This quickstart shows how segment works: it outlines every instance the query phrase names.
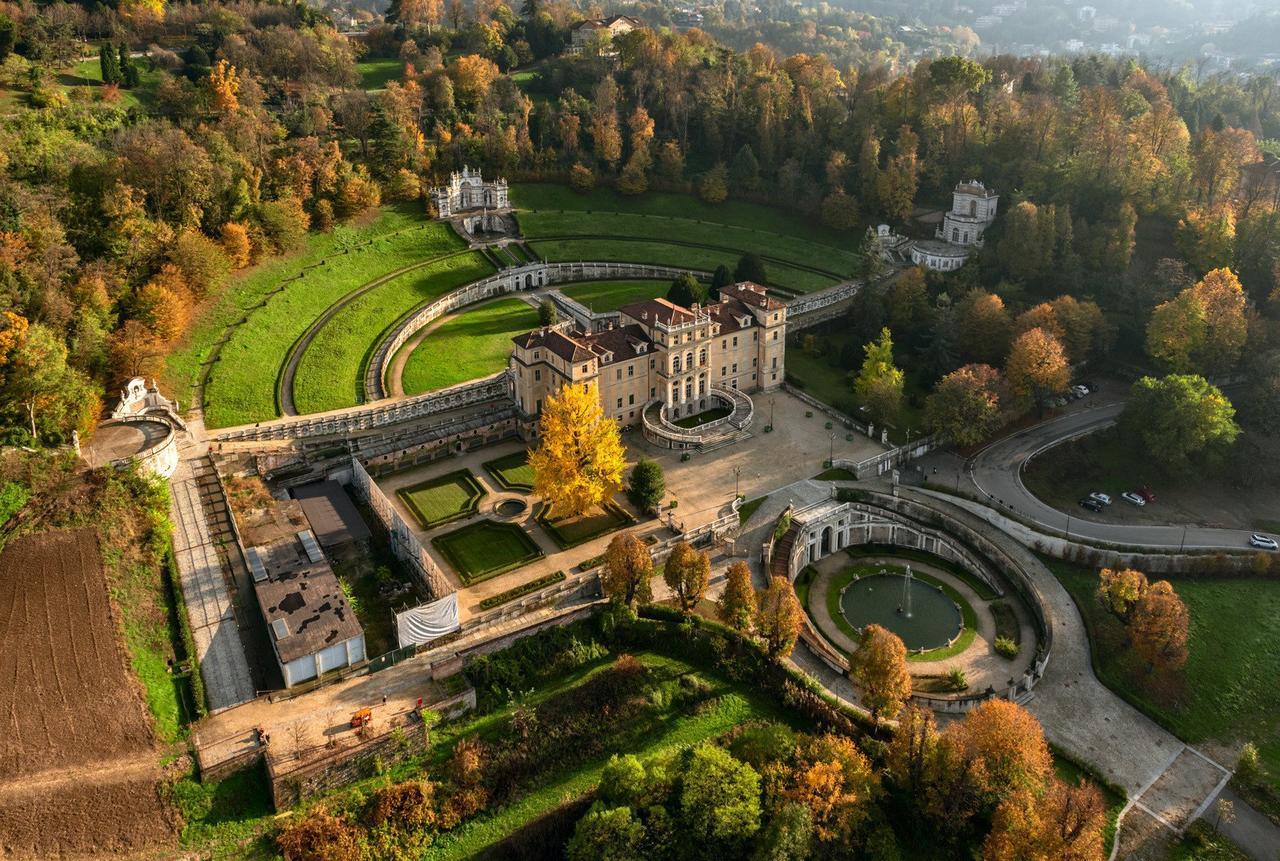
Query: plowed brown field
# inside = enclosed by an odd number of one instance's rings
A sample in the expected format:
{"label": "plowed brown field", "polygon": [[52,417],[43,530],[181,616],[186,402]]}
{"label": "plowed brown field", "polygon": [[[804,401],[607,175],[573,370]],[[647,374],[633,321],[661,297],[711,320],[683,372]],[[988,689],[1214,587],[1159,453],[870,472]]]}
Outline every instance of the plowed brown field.
{"label": "plowed brown field", "polygon": [[171,818],[157,792],[159,770],[148,716],[126,661],[114,624],[96,536],[89,529],[72,532],[49,532],[14,540],[0,555],[0,618],[4,635],[0,650],[0,857],[75,857],[131,852],[172,838]]}

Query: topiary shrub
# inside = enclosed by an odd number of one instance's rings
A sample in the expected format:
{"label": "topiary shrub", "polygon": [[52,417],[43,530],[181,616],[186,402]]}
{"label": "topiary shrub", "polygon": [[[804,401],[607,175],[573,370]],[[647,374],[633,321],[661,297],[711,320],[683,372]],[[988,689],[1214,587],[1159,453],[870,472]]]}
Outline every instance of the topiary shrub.
{"label": "topiary shrub", "polygon": [[1012,659],[1016,657],[1020,650],[1019,645],[1009,638],[1003,637],[997,637],[993,644],[995,651],[1002,656],[1008,659]]}

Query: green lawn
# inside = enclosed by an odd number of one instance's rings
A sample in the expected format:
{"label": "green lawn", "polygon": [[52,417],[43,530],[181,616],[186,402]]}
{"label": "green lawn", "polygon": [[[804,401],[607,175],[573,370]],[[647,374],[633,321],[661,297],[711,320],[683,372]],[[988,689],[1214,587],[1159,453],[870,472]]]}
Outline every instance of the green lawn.
{"label": "green lawn", "polygon": [[587,282],[559,288],[564,295],[581,303],[596,312],[615,311],[627,304],[648,299],[664,297],[671,286],[671,282],[663,281],[637,280]]}
{"label": "green lawn", "polygon": [[471,252],[440,260],[393,279],[371,290],[348,304],[320,329],[306,349],[296,371],[294,383],[294,404],[300,415],[351,406],[363,402],[365,369],[379,340],[399,321],[422,306],[464,285],[484,278],[493,273],[493,267],[479,254]]}
{"label": "green lawn", "polygon": [[666,216],[613,212],[592,212],[589,216],[577,210],[522,212],[519,216],[523,236],[532,239],[574,236],[583,234],[665,240],[669,239],[734,249],[740,253],[751,252],[806,266],[813,266],[845,276],[853,275],[860,263],[860,255],[803,238],[716,221],[703,221],[681,216]]}
{"label": "green lawn", "polygon": [[[865,417],[859,412],[851,375],[861,363],[861,350],[853,372],[839,364],[838,357],[852,335],[825,335],[819,337],[822,353],[814,357],[789,340],[785,355],[786,373],[789,380],[798,381],[805,393],[855,418],[865,421]],[[907,428],[911,428],[913,439],[921,436],[924,427],[923,410],[911,406],[908,401],[911,394],[912,378],[907,374],[906,393],[898,418],[890,428],[890,440],[896,443],[905,442]]]}
{"label": "green lawn", "polygon": [[608,504],[602,507],[598,507],[579,517],[571,517],[547,518],[545,509],[539,514],[538,521],[551,538],[563,549],[579,545],[607,533],[628,525],[634,521],[626,512],[615,504]]}
{"label": "green lawn", "polygon": [[1156,472],[1145,463],[1144,453],[1128,450],[1115,429],[1107,429],[1080,439],[1068,442],[1042,453],[1033,460],[1023,472],[1024,483],[1031,491],[1052,505],[1074,506],[1077,500],[1094,491],[1107,492],[1117,499],[1121,493],[1132,490],[1150,482]]}
{"label": "green lawn", "polygon": [[[704,706],[688,712],[666,708],[647,714],[629,733],[628,743],[612,745],[642,758],[693,746],[722,734],[748,721],[764,719],[788,720],[780,708],[745,685],[698,670],[683,662],[641,651],[637,657],[661,678],[678,687],[681,679],[693,675],[712,685]],[[538,787],[501,810],[465,823],[457,829],[440,835],[422,857],[434,861],[477,857],[486,848],[571,799],[580,797],[594,788],[608,759],[603,757],[539,782]],[[590,676],[585,674],[576,684]]]}
{"label": "green lawn", "polygon": [[485,469],[504,490],[532,492],[535,476],[533,468],[528,464],[528,450],[523,450],[483,463]]}
{"label": "green lawn", "polygon": [[538,326],[538,310],[519,299],[505,298],[461,312],[432,331],[413,351],[404,366],[402,385],[406,394],[411,395],[443,388],[496,373],[506,367],[514,336]]}
{"label": "green lawn", "polygon": [[856,235],[826,228],[807,216],[776,208],[739,201],[729,201],[719,204],[709,204],[689,195],[653,192],[636,197],[622,195],[611,189],[599,189],[583,194],[562,185],[548,184],[517,184],[510,189],[510,197],[513,207],[525,210],[582,210],[596,212],[634,213],[705,221],[788,236],[826,245],[844,252],[852,245]]}
{"label": "green lawn", "polygon": [[[735,250],[720,251],[712,249],[671,244],[659,240],[619,239],[547,239],[529,242],[530,246],[541,258],[550,262],[574,262],[585,261],[645,263],[682,267],[710,272],[722,264],[734,269],[742,252]],[[770,283],[799,292],[813,292],[830,286],[836,282],[832,278],[767,261],[765,265]]]}
{"label": "green lawn", "polygon": [[464,584],[470,585],[525,565],[544,555],[533,540],[516,524],[500,523],[490,520],[482,520],[432,539],[432,543],[445,557]]}
{"label": "green lawn", "polygon": [[[236,326],[211,372],[207,391],[205,421],[209,427],[222,427],[276,417],[275,383],[289,347],[326,308],[364,283],[403,267],[459,250],[462,242],[444,225],[428,222],[417,206],[384,208],[358,227],[341,227],[328,234],[310,234],[302,251],[286,256],[274,257],[234,277],[230,286],[201,311],[185,344],[168,358],[167,379],[178,398],[189,403],[203,364],[211,359],[215,343],[221,339],[229,326]],[[289,280],[305,272],[301,280]],[[236,325],[246,315],[247,323]]]}
{"label": "green lawn", "polygon": [[486,493],[467,469],[461,469],[408,487],[399,489],[397,495],[413,513],[423,528],[430,528],[475,513],[479,501]]}
{"label": "green lawn", "polygon": [[746,501],[739,507],[738,512],[740,525],[746,525],[752,516],[767,499],[767,495],[752,500]]}
{"label": "green lawn", "polygon": [[723,418],[731,414],[732,410],[726,407],[715,407],[694,415],[685,417],[674,422],[676,426],[688,429],[696,428],[709,422]]}
{"label": "green lawn", "polygon": [[360,76],[360,88],[367,91],[384,90],[388,82],[392,80],[398,80],[403,76],[404,64],[399,59],[391,58],[366,59],[357,63],[356,68]]}
{"label": "green lawn", "polygon": [[1280,688],[1274,681],[1280,674],[1280,581],[1253,579],[1176,579],[1171,582],[1190,610],[1189,660],[1179,679],[1152,678],[1125,644],[1123,626],[1096,601],[1097,572],[1048,558],[1042,559],[1072,595],[1088,627],[1096,672],[1105,684],[1188,743],[1215,740],[1225,742],[1252,740],[1258,745],[1265,765],[1273,776],[1280,776]]}

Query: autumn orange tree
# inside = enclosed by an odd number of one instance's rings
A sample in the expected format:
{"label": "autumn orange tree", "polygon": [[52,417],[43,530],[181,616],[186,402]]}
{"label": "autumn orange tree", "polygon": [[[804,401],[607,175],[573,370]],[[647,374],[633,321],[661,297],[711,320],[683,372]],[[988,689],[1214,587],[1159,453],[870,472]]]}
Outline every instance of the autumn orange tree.
{"label": "autumn orange tree", "polygon": [[980,770],[986,783],[986,794],[991,800],[998,801],[1018,790],[1040,791],[1052,771],[1052,757],[1039,722],[1021,706],[1003,699],[989,699],[970,712],[963,721],[948,727],[947,733],[960,749]]}
{"label": "autumn orange tree", "polygon": [[603,414],[594,385],[566,385],[546,399],[540,422],[540,442],[528,457],[535,474],[534,493],[546,499],[556,514],[578,516],[611,499],[622,487],[625,458],[617,424]]}
{"label": "autumn orange tree", "polygon": [[652,600],[651,580],[654,572],[651,555],[646,545],[631,532],[614,535],[606,549],[601,576],[601,583],[605,595],[614,601],[633,608],[636,602],[647,602]]}
{"label": "autumn orange tree", "polygon": [[1103,833],[1106,822],[1106,812],[1098,788],[1082,783],[1074,787],[1054,778],[1045,790],[1020,789],[1003,800],[997,807],[993,816],[991,830],[983,845],[983,861],[1101,861],[1106,857],[1103,844]]}
{"label": "autumn orange tree", "polygon": [[1037,327],[1024,332],[1014,340],[1006,363],[1005,374],[1011,389],[1015,396],[1027,403],[1033,402],[1042,407],[1046,398],[1065,391],[1069,382],[1070,372],[1065,353],[1059,340],[1042,328]]}
{"label": "autumn orange tree", "polygon": [[988,365],[970,364],[953,371],[942,378],[925,401],[925,421],[931,430],[944,436],[959,446],[971,446],[983,441],[998,429],[1002,420],[1001,391],[1004,387],[1004,380],[997,370]]}
{"label": "autumn orange tree", "polygon": [[674,594],[678,606],[683,613],[689,614],[702,599],[709,584],[710,562],[708,554],[696,550],[685,541],[678,541],[665,561],[663,572],[664,581]]}
{"label": "autumn orange tree", "polygon": [[870,709],[873,722],[877,722],[881,715],[892,719],[910,698],[912,689],[911,677],[907,668],[905,645],[897,635],[878,625],[870,624],[863,629],[860,643],[850,660],[850,676],[860,687],[863,703]]}
{"label": "autumn orange tree", "polygon": [[1189,611],[1170,583],[1162,580],[1152,584],[1134,604],[1127,628],[1134,651],[1147,662],[1149,671],[1178,669],[1185,665],[1188,655]]}
{"label": "autumn orange tree", "polygon": [[758,607],[755,619],[756,631],[764,643],[766,652],[772,657],[780,659],[790,655],[798,638],[803,620],[803,611],[791,581],[784,577],[776,576],[771,578],[766,588],[759,593],[756,599]]}
{"label": "autumn orange tree", "polygon": [[782,797],[810,810],[815,836],[820,843],[846,845],[871,813],[872,803],[879,790],[879,780],[868,759],[851,739],[842,735],[827,734],[806,738],[799,751],[796,763]]}
{"label": "autumn orange tree", "polygon": [[1240,281],[1231,270],[1223,268],[1210,271],[1197,283],[1155,309],[1147,326],[1146,337],[1147,352],[1174,372],[1211,374],[1229,371],[1238,363],[1248,335],[1245,295]]}
{"label": "autumn orange tree", "polygon": [[721,621],[739,631],[747,631],[751,627],[757,608],[755,591],[752,585],[750,568],[745,561],[738,560],[728,567],[725,589],[717,605],[717,611]]}
{"label": "autumn orange tree", "polygon": [[967,294],[956,306],[956,322],[957,344],[962,355],[970,361],[991,364],[1002,362],[1007,354],[1012,335],[1012,319],[1000,296],[981,289],[976,289]]}
{"label": "autumn orange tree", "polygon": [[1104,568],[1099,573],[1098,599],[1109,611],[1122,620],[1128,619],[1135,604],[1148,588],[1148,580],[1143,572],[1133,569],[1114,569]]}

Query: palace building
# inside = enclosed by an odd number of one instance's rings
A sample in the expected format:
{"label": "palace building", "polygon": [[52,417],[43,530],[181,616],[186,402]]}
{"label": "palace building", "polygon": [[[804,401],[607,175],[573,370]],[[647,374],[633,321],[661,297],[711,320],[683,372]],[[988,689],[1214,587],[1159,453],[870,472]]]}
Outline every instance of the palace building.
{"label": "palace building", "polygon": [[944,215],[942,224],[937,230],[935,239],[915,242],[911,250],[912,262],[936,270],[947,271],[961,268],[973,249],[983,247],[985,229],[995,220],[999,195],[975,179],[957,185],[953,191],[952,208]]}
{"label": "palace building", "polygon": [[464,166],[461,172],[453,172],[447,185],[432,187],[429,193],[431,203],[435,208],[439,218],[446,219],[465,211],[477,209],[495,210],[509,208],[507,183],[505,179],[485,181],[480,173]]}
{"label": "palace building", "polygon": [[749,393],[779,387],[784,379],[786,307],[756,283],[744,282],[722,288],[719,302],[685,309],[663,298],[643,301],[621,307],[616,324],[596,332],[575,331],[570,322],[541,328],[517,337],[510,361],[518,408],[527,416],[536,420],[548,395],[569,384],[594,384],[605,413],[625,426],[640,423],[647,408],[655,426],[718,409],[731,416],[751,415]]}

